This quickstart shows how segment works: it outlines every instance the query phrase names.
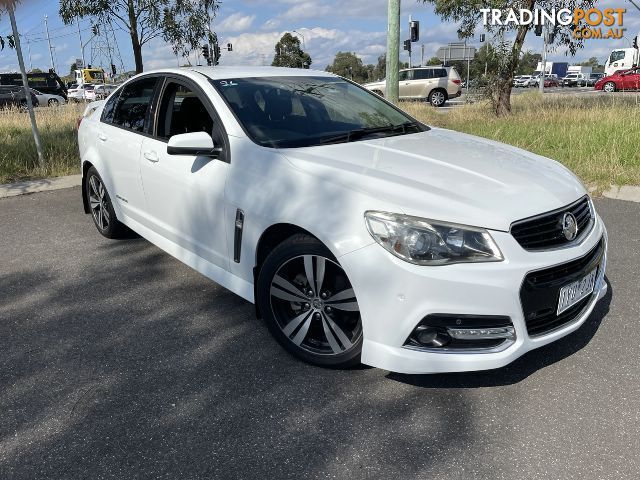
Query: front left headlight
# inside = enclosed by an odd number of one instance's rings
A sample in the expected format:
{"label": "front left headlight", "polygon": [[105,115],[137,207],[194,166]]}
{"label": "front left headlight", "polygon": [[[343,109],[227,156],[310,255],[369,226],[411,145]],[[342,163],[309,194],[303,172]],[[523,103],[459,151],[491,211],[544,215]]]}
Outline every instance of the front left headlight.
{"label": "front left headlight", "polygon": [[368,231],[376,241],[392,254],[406,261],[417,265],[434,266],[458,263],[491,262],[503,261],[503,256],[488,231],[480,228],[435,221],[398,214],[373,211],[369,211],[364,214]]}

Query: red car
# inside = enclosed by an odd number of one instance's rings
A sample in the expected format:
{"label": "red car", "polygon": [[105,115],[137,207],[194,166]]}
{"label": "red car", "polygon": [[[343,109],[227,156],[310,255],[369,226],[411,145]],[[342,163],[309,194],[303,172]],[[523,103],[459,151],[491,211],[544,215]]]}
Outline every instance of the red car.
{"label": "red car", "polygon": [[595,85],[595,90],[602,90],[609,93],[624,90],[640,90],[640,67],[636,67],[629,70],[624,70],[618,71],[611,75],[600,79]]}
{"label": "red car", "polygon": [[545,88],[554,87],[558,87],[560,84],[558,80],[552,77],[553,78],[545,78],[544,82],[544,86]]}

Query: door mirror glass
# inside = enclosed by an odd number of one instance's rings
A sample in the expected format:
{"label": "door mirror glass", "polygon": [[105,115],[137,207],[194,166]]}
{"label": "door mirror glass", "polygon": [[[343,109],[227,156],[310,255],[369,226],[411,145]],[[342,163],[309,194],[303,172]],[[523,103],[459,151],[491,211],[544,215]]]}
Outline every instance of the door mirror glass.
{"label": "door mirror glass", "polygon": [[218,158],[223,149],[216,148],[211,136],[205,132],[193,132],[182,134],[174,135],[169,138],[167,146],[167,153],[170,155],[208,156]]}

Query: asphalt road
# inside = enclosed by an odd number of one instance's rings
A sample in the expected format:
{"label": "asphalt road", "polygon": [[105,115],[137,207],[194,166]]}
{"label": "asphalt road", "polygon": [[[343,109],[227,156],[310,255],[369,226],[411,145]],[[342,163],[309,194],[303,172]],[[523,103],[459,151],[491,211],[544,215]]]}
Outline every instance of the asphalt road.
{"label": "asphalt road", "polygon": [[610,229],[609,293],[583,327],[573,335],[526,355],[507,368],[481,373],[407,377],[369,368],[341,371],[322,370],[297,362],[274,343],[262,323],[254,318],[252,306],[179,263],[139,237],[113,242],[98,236],[89,217],[82,214],[79,188],[0,199],[0,479],[328,479],[636,479],[640,477],[640,344],[638,282],[640,275],[640,204],[602,200],[595,202]]}

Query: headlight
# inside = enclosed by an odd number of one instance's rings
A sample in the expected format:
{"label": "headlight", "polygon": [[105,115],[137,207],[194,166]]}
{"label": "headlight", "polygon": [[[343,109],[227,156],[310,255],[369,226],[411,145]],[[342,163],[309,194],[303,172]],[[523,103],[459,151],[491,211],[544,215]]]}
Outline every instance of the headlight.
{"label": "headlight", "polygon": [[408,262],[419,265],[446,265],[456,263],[487,262],[503,261],[502,254],[489,233],[484,229],[473,227],[433,221],[404,215],[373,211],[368,211],[364,214],[368,230],[377,242],[394,255]]}

